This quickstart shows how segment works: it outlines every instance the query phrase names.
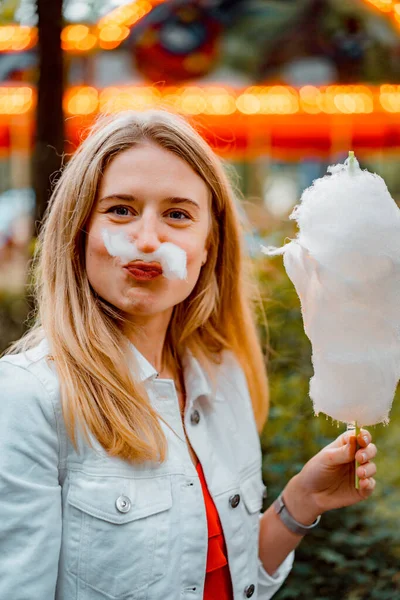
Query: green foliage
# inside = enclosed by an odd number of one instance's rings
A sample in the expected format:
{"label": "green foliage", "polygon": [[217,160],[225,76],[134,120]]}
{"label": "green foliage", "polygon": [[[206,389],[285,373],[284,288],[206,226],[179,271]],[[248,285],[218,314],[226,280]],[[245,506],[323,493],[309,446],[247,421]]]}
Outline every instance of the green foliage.
{"label": "green foliage", "polygon": [[[379,426],[369,428],[379,449],[377,489],[370,499],[355,506],[326,513],[321,520],[319,527],[304,539],[297,550],[294,567],[287,581],[275,597],[279,600],[291,599],[318,600],[338,599],[343,600],[394,600],[400,598],[400,543],[397,528],[400,516],[400,471],[396,444],[400,431],[400,400],[396,397],[391,415],[390,427]],[[281,258],[263,260],[259,267],[259,279],[268,323],[269,373],[271,396],[271,405],[269,419],[262,436],[264,479],[268,487],[268,505],[272,502],[288,481],[309,458],[343,431],[344,426],[333,423],[323,415],[315,418],[308,392],[309,380],[312,374],[311,348],[303,328],[298,297],[283,268]]]}
{"label": "green foliage", "polygon": [[26,329],[26,322],[29,310],[28,301],[26,297],[22,294],[0,291],[0,356],[8,346],[13,342],[19,339],[23,334]]}

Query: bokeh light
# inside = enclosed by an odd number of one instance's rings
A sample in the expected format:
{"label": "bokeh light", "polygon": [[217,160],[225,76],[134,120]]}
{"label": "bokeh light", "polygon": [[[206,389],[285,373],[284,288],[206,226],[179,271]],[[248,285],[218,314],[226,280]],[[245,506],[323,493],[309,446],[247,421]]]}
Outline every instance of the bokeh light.
{"label": "bokeh light", "polygon": [[[155,107],[168,107],[188,115],[204,115],[227,116],[237,113],[247,115],[293,115],[299,113],[314,115],[323,113],[348,115],[367,114],[383,112],[400,113],[400,85],[386,84],[379,87],[360,85],[335,85],[324,87],[304,86],[297,90],[291,87],[279,86],[252,86],[243,90],[236,90],[220,86],[173,86],[162,87],[137,85],[129,86],[111,86],[100,90],[87,86],[78,86],[67,89],[64,98],[64,110],[70,115],[87,115],[99,112],[117,112],[121,110],[142,110]],[[0,114],[13,114],[30,111],[34,102],[34,88],[27,86],[0,86]]]}
{"label": "bokeh light", "polygon": [[87,86],[83,87],[77,87],[70,88],[64,96],[63,107],[66,113],[72,115],[89,115],[97,112],[98,106],[98,92],[95,88]]}
{"label": "bokeh light", "polygon": [[63,50],[70,51],[86,52],[95,47],[98,38],[90,31],[89,26],[78,24],[76,25],[71,25],[64,28],[61,35],[62,45]]}
{"label": "bokeh light", "polygon": [[4,87],[0,87],[0,114],[7,115],[15,115],[27,113],[33,108],[35,99],[34,90],[30,87],[27,86],[15,87],[2,86]]}
{"label": "bokeh light", "polygon": [[34,46],[37,41],[37,32],[36,28],[24,26],[8,25],[4,26],[0,26],[0,51],[4,52],[15,51],[15,52],[27,50]]}
{"label": "bokeh light", "polygon": [[[102,49],[111,50],[117,47],[128,37],[131,27],[152,10],[156,5],[160,4],[166,0],[137,0],[128,4],[118,7],[100,19],[95,27],[90,28],[84,24],[75,24],[64,27],[62,33],[62,49],[70,52],[87,52],[98,46]],[[13,25],[0,26],[0,52],[22,51],[32,48],[37,42],[37,29],[32,27]]]}
{"label": "bokeh light", "polygon": [[380,11],[390,13],[392,10],[394,2],[393,0],[365,0],[366,2],[380,10]]}
{"label": "bokeh light", "polygon": [[384,110],[391,113],[400,113],[400,85],[382,85],[380,89],[380,102]]}

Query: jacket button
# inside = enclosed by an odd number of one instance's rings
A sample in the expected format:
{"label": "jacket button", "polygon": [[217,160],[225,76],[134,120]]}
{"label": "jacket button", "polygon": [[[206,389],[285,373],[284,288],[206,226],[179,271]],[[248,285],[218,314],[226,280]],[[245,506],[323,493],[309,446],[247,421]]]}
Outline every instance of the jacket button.
{"label": "jacket button", "polygon": [[129,498],[126,496],[122,495],[117,498],[117,499],[115,504],[118,511],[122,513],[128,513],[131,508],[131,502]]}
{"label": "jacket button", "polygon": [[252,583],[251,585],[247,586],[244,591],[244,594],[246,598],[251,598],[253,595],[255,591],[255,587]]}
{"label": "jacket button", "polygon": [[238,494],[232,495],[229,499],[230,506],[233,508],[235,508],[239,505],[240,501],[240,495]]}
{"label": "jacket button", "polygon": [[198,410],[195,410],[191,413],[190,420],[191,424],[194,425],[198,424],[200,420],[200,412],[199,414]]}

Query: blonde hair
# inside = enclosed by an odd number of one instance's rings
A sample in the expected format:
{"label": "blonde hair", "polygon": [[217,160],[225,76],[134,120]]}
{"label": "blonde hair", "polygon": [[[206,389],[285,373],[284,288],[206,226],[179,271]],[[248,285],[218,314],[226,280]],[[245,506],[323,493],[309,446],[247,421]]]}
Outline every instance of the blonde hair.
{"label": "blonde hair", "polygon": [[93,209],[102,175],[109,162],[119,153],[145,141],[154,143],[180,157],[205,181],[211,193],[212,224],[209,238],[208,257],[193,291],[188,298],[174,308],[167,336],[168,347],[175,358],[182,357],[186,349],[198,357],[217,364],[223,350],[228,349],[236,356],[246,375],[256,421],[260,431],[266,419],[268,408],[268,390],[265,365],[257,334],[252,305],[252,289],[242,245],[242,233],[232,190],[220,161],[208,145],[189,123],[179,116],[165,111],[123,112],[97,123],[66,166],[53,192],[39,238],[35,261],[35,292],[38,309],[34,326],[24,337],[13,345],[9,352],[22,351],[34,346],[46,336],[59,375],[64,417],[70,437],[76,444],[76,424],[82,425],[85,433],[89,430],[110,455],[134,461],[164,460],[166,453],[166,441],[157,413],[152,407],[143,385],[134,379],[127,359],[128,341],[121,332],[122,314],[94,292],[89,283],[85,266],[85,227]]}

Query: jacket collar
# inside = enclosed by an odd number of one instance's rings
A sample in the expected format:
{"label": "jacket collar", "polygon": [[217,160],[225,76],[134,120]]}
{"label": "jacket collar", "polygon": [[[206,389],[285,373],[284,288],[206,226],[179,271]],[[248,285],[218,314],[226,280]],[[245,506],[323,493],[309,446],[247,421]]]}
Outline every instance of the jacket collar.
{"label": "jacket collar", "polygon": [[[215,385],[213,385],[210,378],[213,370],[211,364],[209,370],[206,371],[197,358],[188,350],[183,360],[184,380],[187,399],[189,405],[196,399],[200,397],[204,397],[211,401],[215,396]],[[139,351],[130,341],[129,346],[132,352],[137,368],[135,370],[140,381],[143,382],[156,379],[158,375],[157,371],[154,367]],[[41,342],[39,349],[41,354],[46,354],[49,350],[49,345],[47,339]]]}
{"label": "jacket collar", "polygon": [[143,382],[149,379],[153,379],[158,376],[158,372],[154,367],[139,351],[133,344],[134,343],[129,342],[129,346],[137,363],[138,369],[137,375],[140,381]]}
{"label": "jacket collar", "polygon": [[[188,403],[199,397],[207,397],[210,401],[213,397],[213,391],[209,375],[204,369],[197,358],[188,350],[183,360],[184,379],[185,389]],[[138,367],[137,375],[140,381],[143,382],[150,380],[154,381],[158,377],[158,372],[154,367],[140,352],[130,341],[129,344]]]}
{"label": "jacket collar", "polygon": [[203,397],[211,401],[215,396],[211,379],[212,367],[210,363],[210,369],[206,371],[197,358],[188,350],[183,360],[184,379],[187,402],[189,405],[197,398]]}

